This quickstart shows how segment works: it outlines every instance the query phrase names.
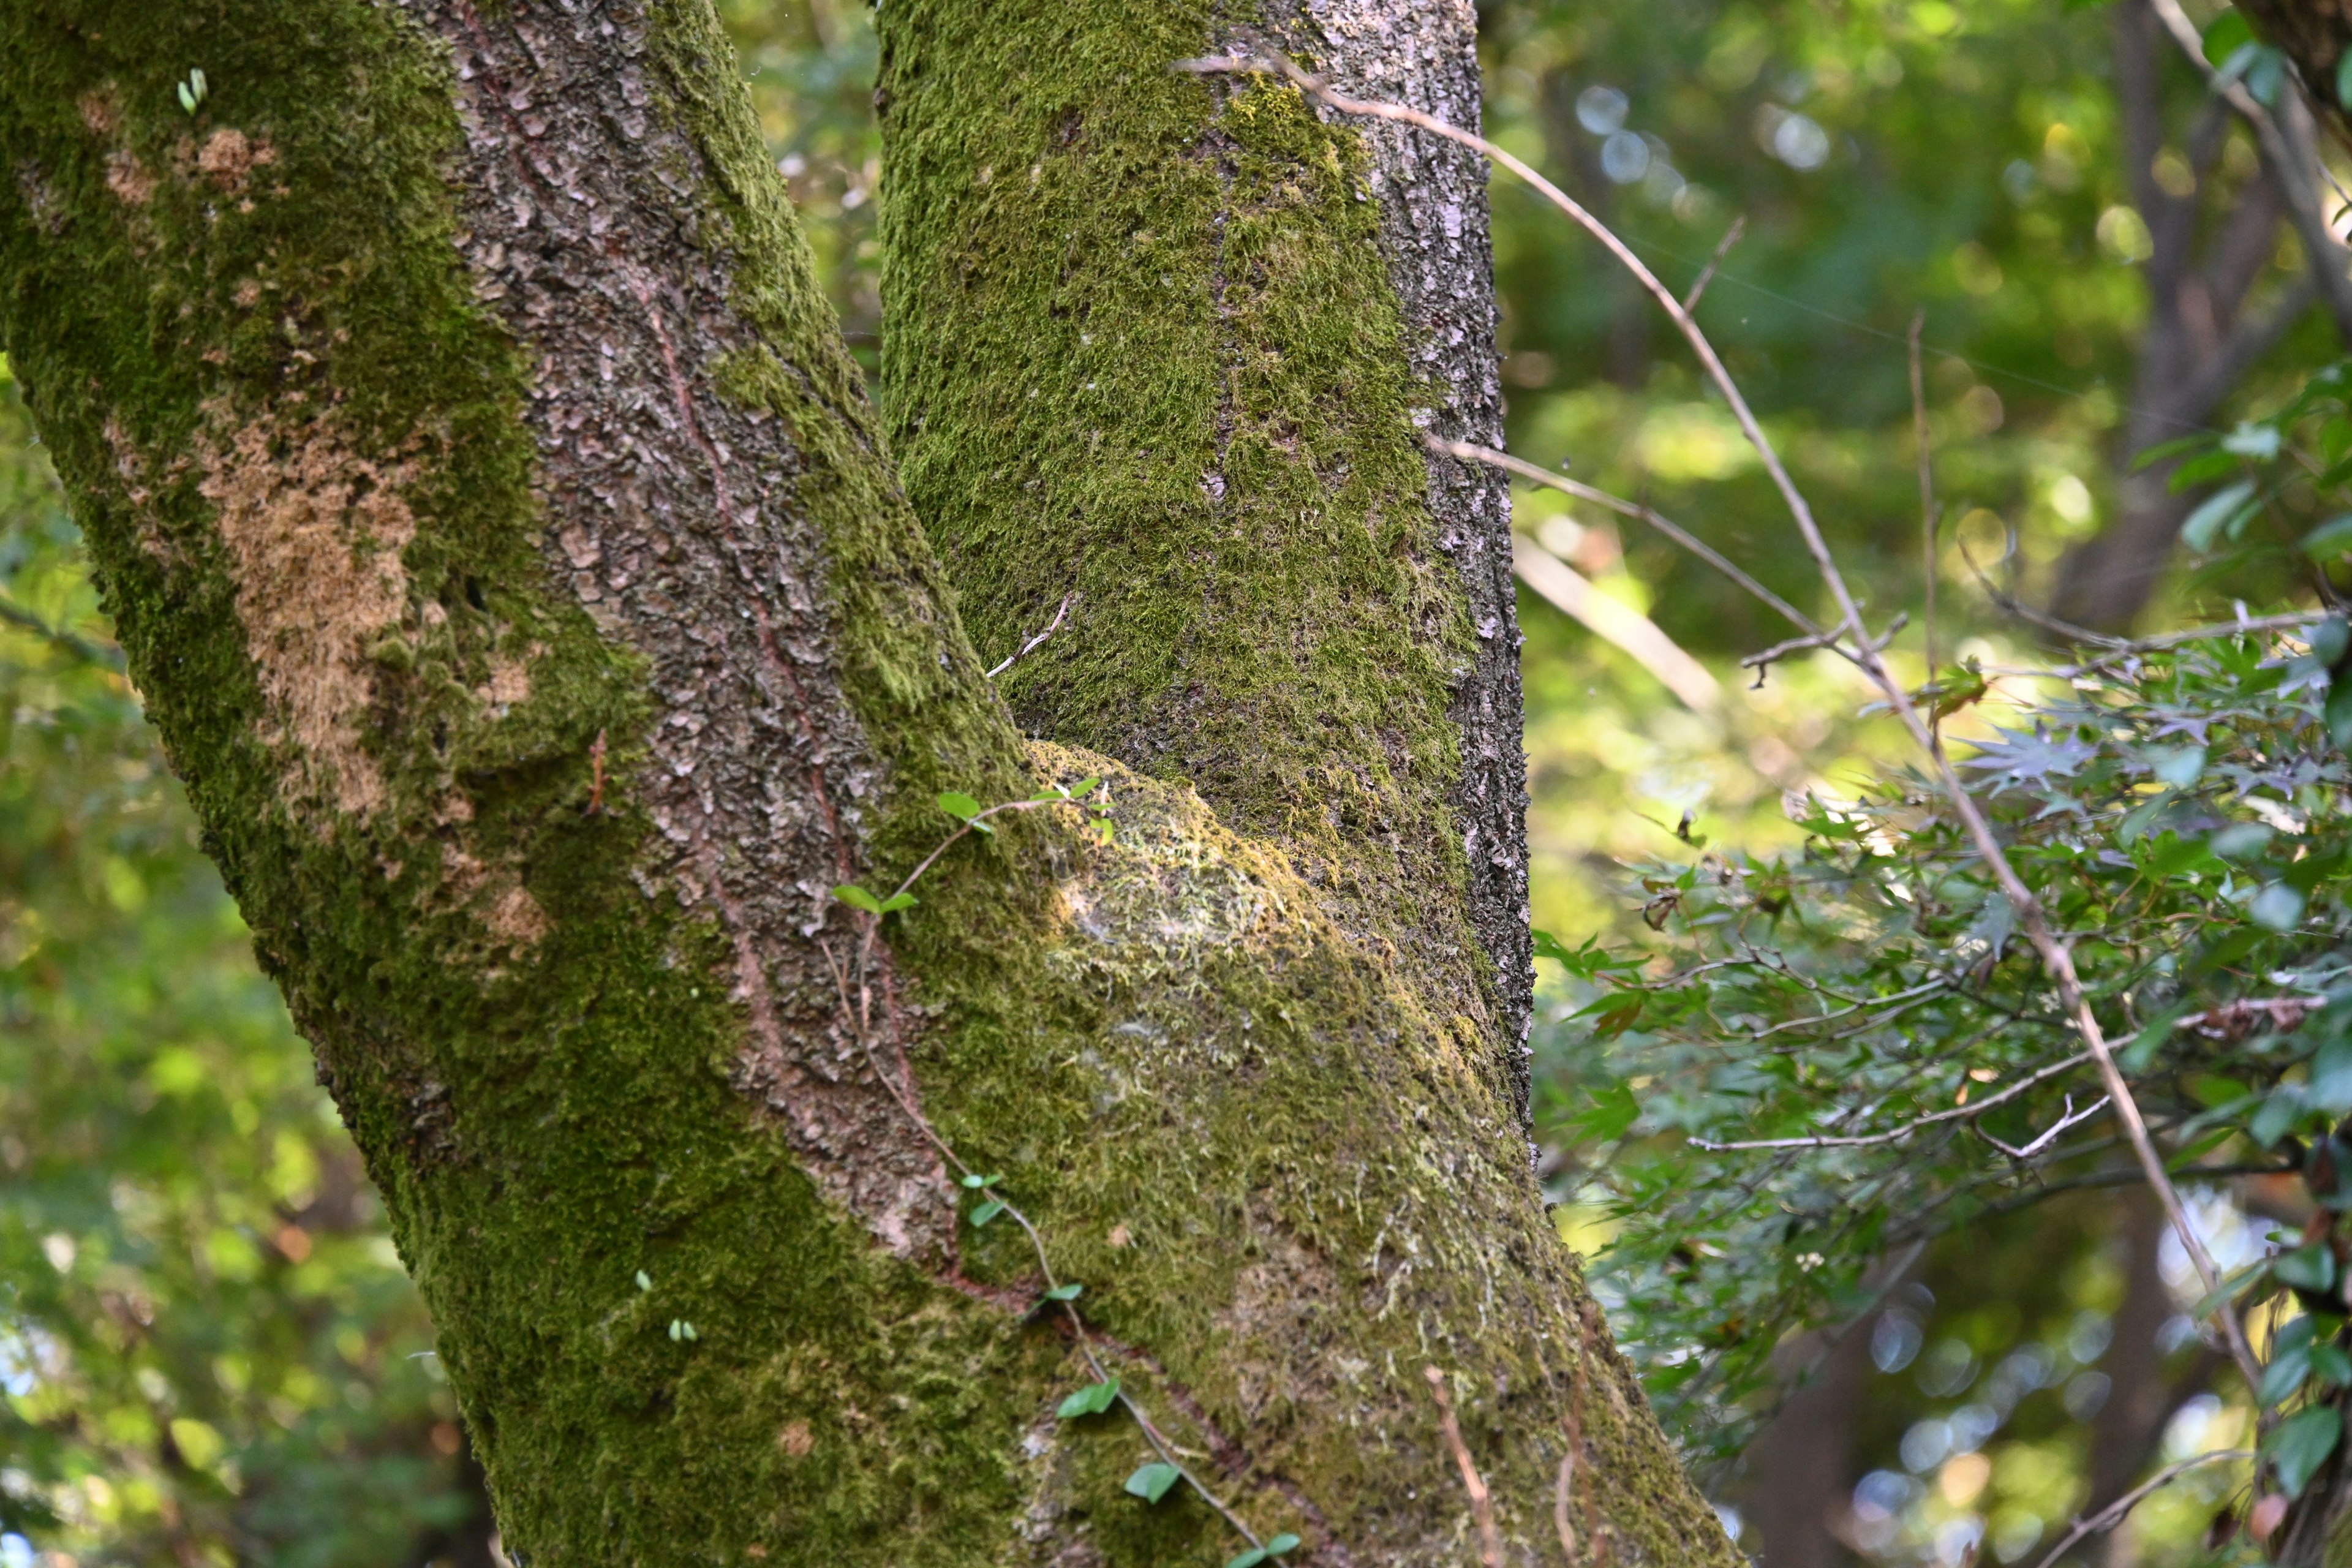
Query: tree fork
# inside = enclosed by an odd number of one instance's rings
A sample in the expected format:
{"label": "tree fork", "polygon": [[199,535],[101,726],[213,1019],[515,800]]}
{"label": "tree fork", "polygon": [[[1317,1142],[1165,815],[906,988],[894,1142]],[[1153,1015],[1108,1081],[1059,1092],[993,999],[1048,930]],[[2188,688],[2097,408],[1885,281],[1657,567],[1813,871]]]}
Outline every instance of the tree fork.
{"label": "tree fork", "polygon": [[[198,12],[87,0],[0,3],[0,330],[84,527],[132,669],[259,951],[368,1158],[521,1561],[548,1563],[1223,1563],[1238,1542],[1195,1495],[1150,1506],[1122,1493],[1150,1449],[1118,1413],[1057,1421],[1056,1406],[1091,1378],[1047,1315],[1026,1241],[959,1223],[958,1193],[917,1115],[1020,1201],[1130,1391],[1262,1535],[1296,1531],[1305,1561],[1425,1563],[1457,1550],[1469,1528],[1422,1368],[1447,1373],[1508,1555],[1547,1551],[1555,1479],[1575,1401],[1585,1462],[1575,1468],[1621,1562],[1730,1562],[1620,1360],[1582,1336],[1575,1264],[1540,1214],[1509,1072],[1506,947],[1446,837],[1483,818],[1462,661],[1485,659],[1464,552],[1443,544],[1454,501],[1396,454],[1413,437],[1403,359],[1416,316],[1392,298],[1387,370],[1315,328],[1297,349],[1323,401],[1360,395],[1372,412],[1326,429],[1297,412],[1315,475],[1365,474],[1372,499],[1328,505],[1405,563],[1383,580],[1360,560],[1297,590],[1321,615],[1416,608],[1399,695],[1359,668],[1390,648],[1376,627],[1318,662],[1337,711],[1323,773],[1273,694],[1199,682],[1189,709],[1204,734],[1252,716],[1278,765],[1199,771],[1210,795],[1054,743],[1025,744],[984,681],[928,541],[899,489],[707,1],[223,0]],[[1176,85],[1238,148],[1232,233],[1271,223],[1244,357],[1290,353],[1280,228],[1357,247],[1328,285],[1378,302],[1352,188],[1361,146],[1276,92]],[[866,920],[831,897],[836,884],[893,885],[955,826],[933,798],[943,789],[987,801],[1106,777],[1117,837],[1097,845],[1057,811],[971,837],[890,917],[872,965],[870,1021],[843,994]],[[1277,474],[1281,398],[1235,396],[1234,471],[1260,511],[1306,481]],[[1287,821],[1227,776],[1362,791],[1333,823]],[[987,59],[929,58],[935,82]]]}

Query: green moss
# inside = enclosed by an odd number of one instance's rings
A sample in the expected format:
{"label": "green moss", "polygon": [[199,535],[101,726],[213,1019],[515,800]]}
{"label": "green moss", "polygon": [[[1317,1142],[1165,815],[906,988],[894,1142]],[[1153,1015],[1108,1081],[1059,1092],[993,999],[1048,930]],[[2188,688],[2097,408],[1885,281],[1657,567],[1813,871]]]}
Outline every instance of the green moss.
{"label": "green moss", "polygon": [[1463,765],[1447,705],[1474,660],[1462,590],[1435,551],[1412,381],[1360,137],[1320,123],[1293,89],[1253,84],[1224,91],[1170,66],[1210,49],[1228,16],[1207,1],[1140,8],[1113,0],[1029,0],[1013,5],[918,0],[884,8],[886,407],[909,491],[949,566],[977,645],[1009,652],[1075,595],[1068,626],[1001,685],[1029,732],[1118,756],[1158,778],[1189,780],[1234,827],[1283,843],[1364,934],[1394,942],[1432,984],[1452,986],[1476,1016],[1484,971],[1464,918],[1467,882],[1449,796]]}

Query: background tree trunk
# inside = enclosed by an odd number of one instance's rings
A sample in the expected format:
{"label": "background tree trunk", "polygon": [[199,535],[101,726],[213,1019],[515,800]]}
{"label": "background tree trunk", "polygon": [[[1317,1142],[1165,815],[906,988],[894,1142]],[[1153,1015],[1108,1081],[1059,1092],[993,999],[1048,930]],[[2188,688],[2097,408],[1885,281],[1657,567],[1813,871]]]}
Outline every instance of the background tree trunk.
{"label": "background tree trunk", "polygon": [[[2200,497],[2172,492],[2167,484],[2177,462],[2137,467],[2141,452],[2206,427],[2249,373],[2325,291],[2315,280],[2300,286],[2263,310],[2253,309],[2255,289],[2275,252],[2288,205],[2280,183],[2295,175],[2269,164],[2213,222],[2210,238],[2200,246],[2201,205],[2231,124],[2229,111],[2217,101],[2205,104],[2179,157],[2196,182],[2186,191],[2168,189],[2158,174],[2158,159],[2167,152],[2163,80],[2166,64],[2176,48],[2144,0],[2130,0],[2115,11],[2115,79],[2131,197],[2148,227],[2152,250],[2142,270],[2149,298],[2129,410],[2117,452],[2117,517],[2105,530],[2073,551],[2063,563],[2053,608],[2061,618],[2095,630],[2125,632],[2146,607],[2169,563],[2179,529]],[[2314,271],[2331,263],[2326,254],[2315,254]]]}
{"label": "background tree trunk", "polygon": [[[83,522],[129,660],[226,875],[384,1194],[520,1563],[1223,1563],[1240,1540],[1192,1494],[1150,1508],[1120,1489],[1150,1449],[1125,1413],[1057,1422],[1058,1401],[1091,1377],[1018,1229],[960,1226],[950,1144],[1024,1205],[1112,1372],[1260,1536],[1295,1529],[1318,1563],[1427,1563],[1474,1539],[1422,1368],[1446,1374],[1514,1563],[1554,1559],[1553,1487],[1564,1474],[1587,1561],[1726,1563],[1734,1553],[1667,1449],[1538,1204],[1522,1121],[1526,957],[1507,555],[1498,490],[1426,465],[1415,409],[1448,435],[1491,431],[1490,318],[1474,172],[1316,120],[1288,89],[1202,83],[1166,67],[1223,43],[1205,7],[908,5],[886,12],[903,205],[891,213],[905,383],[893,401],[992,650],[1076,583],[1085,614],[1017,699],[1035,727],[1132,761],[1024,742],[988,687],[833,325],[708,2],[226,0],[197,14],[107,0],[0,0],[0,330]],[[1334,6],[1268,25],[1352,81],[1475,106],[1468,7]],[[1097,844],[1061,805],[957,844],[880,943],[830,888],[893,886],[952,828],[940,790],[998,801],[1104,775],[1117,838]],[[1086,333],[1126,347],[1118,407],[1080,405]],[[1172,186],[1147,232],[1088,212]],[[1061,195],[1022,222],[973,188]]]}

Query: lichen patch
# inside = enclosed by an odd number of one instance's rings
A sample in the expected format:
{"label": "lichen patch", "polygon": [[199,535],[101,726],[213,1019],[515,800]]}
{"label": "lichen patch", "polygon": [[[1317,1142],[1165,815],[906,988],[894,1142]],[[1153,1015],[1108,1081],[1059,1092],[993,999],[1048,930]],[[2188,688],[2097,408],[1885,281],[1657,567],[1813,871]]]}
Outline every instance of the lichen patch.
{"label": "lichen patch", "polygon": [[331,420],[296,421],[270,414],[238,424],[224,405],[209,405],[210,430],[198,440],[199,492],[217,509],[218,529],[235,585],[237,608],[269,713],[262,735],[269,744],[299,750],[287,780],[289,795],[299,801],[322,801],[363,822],[384,804],[381,770],[362,742],[361,720],[375,698],[376,668],[366,654],[380,634],[400,623],[407,608],[407,578],[399,552],[415,535],[415,519],[401,490],[415,476],[412,463],[378,464],[353,452]]}

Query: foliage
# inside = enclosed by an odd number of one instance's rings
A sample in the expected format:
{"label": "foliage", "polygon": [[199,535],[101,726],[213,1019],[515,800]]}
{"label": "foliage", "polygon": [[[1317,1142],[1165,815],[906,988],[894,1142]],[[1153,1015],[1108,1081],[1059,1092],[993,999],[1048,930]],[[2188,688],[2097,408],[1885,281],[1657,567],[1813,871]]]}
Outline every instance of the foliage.
{"label": "foliage", "polygon": [[[1888,773],[1850,802],[1808,797],[1795,810],[1806,842],[1788,856],[1700,853],[1644,866],[1633,890],[1667,937],[1652,954],[1586,946],[1565,962],[1592,998],[1551,1035],[1561,1073],[1592,1086],[1570,1111],[1589,1143],[1578,1185],[1627,1226],[1601,1261],[1652,1388],[1690,1432],[1719,1446],[1736,1443],[1783,1329],[1852,1316],[1867,1301],[1872,1260],[2066,1191],[2132,1181],[2085,1060],[2001,897],[1927,776]],[[2352,858],[2351,771],[2329,723],[2332,670],[2352,637],[2335,618],[2294,639],[2236,635],[2111,658],[2073,676],[2024,728],[2000,730],[1963,766],[1997,819],[2012,861],[2069,941],[2094,1003],[2116,1031],[2135,1092],[2183,1185],[2254,1172],[2299,1176],[2323,1218],[2275,1262],[2238,1276],[2230,1291],[2246,1304],[2299,1302],[2327,1332],[2282,1335],[2263,1400],[2274,1405],[2352,1375],[2329,1341],[2344,1310],[2346,1244],[2332,1215],[2352,1205],[2352,1155],[2338,1127],[2352,1111],[2352,921],[2341,882]],[[2281,1428],[2282,1475],[2291,1480],[2326,1454],[2319,1416]]]}
{"label": "foliage", "polygon": [[68,524],[10,386],[0,385],[0,605],[16,615],[0,635],[0,1525],[95,1562],[269,1562],[320,1567],[422,1559],[474,1520],[479,1491],[461,1475],[456,1407],[433,1358],[431,1329],[383,1234],[376,1204],[273,989],[256,973],[244,929],[197,844],[192,821],[126,682],[111,669]]}

